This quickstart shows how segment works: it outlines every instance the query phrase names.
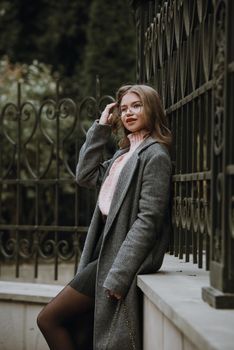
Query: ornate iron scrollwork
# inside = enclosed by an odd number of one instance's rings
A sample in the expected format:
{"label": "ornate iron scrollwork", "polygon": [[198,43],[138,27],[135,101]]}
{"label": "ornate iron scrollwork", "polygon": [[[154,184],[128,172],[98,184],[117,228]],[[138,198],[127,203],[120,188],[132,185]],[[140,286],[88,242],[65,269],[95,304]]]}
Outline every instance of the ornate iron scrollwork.
{"label": "ornate iron scrollwork", "polygon": [[[190,252],[195,253],[198,248],[200,257],[205,250],[208,256],[211,220],[210,213],[210,191],[206,191],[210,186],[210,171],[211,131],[210,127],[212,119],[211,114],[204,114],[204,110],[211,109],[212,76],[213,24],[215,4],[210,1],[176,1],[161,2],[161,6],[139,5],[136,12],[138,37],[138,81],[152,83],[161,95],[169,118],[174,139],[173,149],[175,149],[174,155],[175,165],[173,211],[172,217],[175,235],[183,235],[188,237],[186,246],[179,247],[180,252],[184,251],[187,257]],[[194,234],[202,237],[203,243],[193,248],[187,242],[194,242]],[[183,239],[174,238],[174,242],[184,245]],[[177,246],[173,247],[177,255]],[[205,138],[205,146],[202,145]]]}
{"label": "ornate iron scrollwork", "polygon": [[100,96],[100,91],[97,91],[97,97],[87,96],[81,100],[75,101],[69,98],[61,98],[58,94],[60,89],[57,81],[57,94],[54,98],[46,99],[41,103],[21,102],[21,85],[18,86],[18,103],[8,103],[2,109],[0,116],[1,131],[0,178],[0,258],[16,265],[16,276],[19,276],[21,263],[34,263],[35,278],[38,276],[38,264],[53,260],[55,264],[55,278],[58,278],[58,263],[64,261],[75,261],[75,271],[82,247],[81,243],[86,233],[94,204],[95,192],[81,190],[75,182],[75,171],[79,150],[84,141],[86,131],[90,125],[99,115],[103,104],[114,100],[111,96]]}

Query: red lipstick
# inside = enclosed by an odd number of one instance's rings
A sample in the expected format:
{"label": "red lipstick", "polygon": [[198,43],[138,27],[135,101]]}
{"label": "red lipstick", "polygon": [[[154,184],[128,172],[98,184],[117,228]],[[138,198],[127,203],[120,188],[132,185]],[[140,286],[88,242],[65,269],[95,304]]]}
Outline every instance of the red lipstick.
{"label": "red lipstick", "polygon": [[127,124],[128,123],[131,122],[136,121],[136,118],[130,117],[126,119]]}

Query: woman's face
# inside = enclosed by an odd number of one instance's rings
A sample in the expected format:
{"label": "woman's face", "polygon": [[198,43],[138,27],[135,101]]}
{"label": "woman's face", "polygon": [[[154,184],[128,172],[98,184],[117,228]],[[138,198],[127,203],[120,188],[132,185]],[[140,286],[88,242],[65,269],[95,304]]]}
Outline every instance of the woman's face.
{"label": "woman's face", "polygon": [[146,128],[146,122],[143,105],[139,97],[136,93],[131,92],[127,92],[123,97],[120,104],[120,114],[122,122],[125,128],[132,133],[138,131],[142,130]]}

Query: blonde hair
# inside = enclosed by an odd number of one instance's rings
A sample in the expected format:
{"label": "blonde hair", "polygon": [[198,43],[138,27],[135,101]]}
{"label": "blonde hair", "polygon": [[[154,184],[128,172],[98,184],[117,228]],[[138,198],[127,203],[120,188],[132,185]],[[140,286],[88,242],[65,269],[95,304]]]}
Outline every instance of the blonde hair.
{"label": "blonde hair", "polygon": [[113,113],[113,130],[118,132],[120,129],[123,133],[123,136],[119,143],[120,148],[124,148],[129,146],[129,140],[127,136],[130,132],[124,128],[124,127],[120,117],[119,109],[121,101],[124,95],[128,93],[133,93],[137,94],[141,101],[143,105],[146,122],[146,128],[151,136],[155,138],[160,143],[164,144],[169,149],[172,141],[171,133],[168,127],[168,122],[162,104],[161,99],[157,91],[151,87],[147,85],[139,84],[134,85],[127,85],[121,86],[118,90],[116,94],[117,107]]}

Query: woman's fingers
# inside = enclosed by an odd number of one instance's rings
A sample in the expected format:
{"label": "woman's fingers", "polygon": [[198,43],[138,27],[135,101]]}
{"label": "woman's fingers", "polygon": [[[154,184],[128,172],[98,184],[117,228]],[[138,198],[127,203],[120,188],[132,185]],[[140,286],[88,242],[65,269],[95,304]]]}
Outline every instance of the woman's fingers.
{"label": "woman's fingers", "polygon": [[109,112],[111,108],[113,108],[117,103],[118,102],[113,102],[111,103],[106,105],[105,109],[104,110],[104,111],[108,111]]}
{"label": "woman's fingers", "polygon": [[114,102],[113,103],[107,104],[101,115],[99,122],[101,124],[110,124],[111,122],[111,118],[112,114],[110,114],[111,109],[118,103]]}
{"label": "woman's fingers", "polygon": [[120,300],[122,297],[122,296],[116,293],[113,293],[113,295],[116,299]]}
{"label": "woman's fingers", "polygon": [[121,295],[116,293],[109,290],[106,290],[106,292],[107,298],[120,300],[122,297]]}
{"label": "woman's fingers", "polygon": [[113,113],[109,114],[108,119],[108,123],[111,124],[112,120],[112,114]]}

